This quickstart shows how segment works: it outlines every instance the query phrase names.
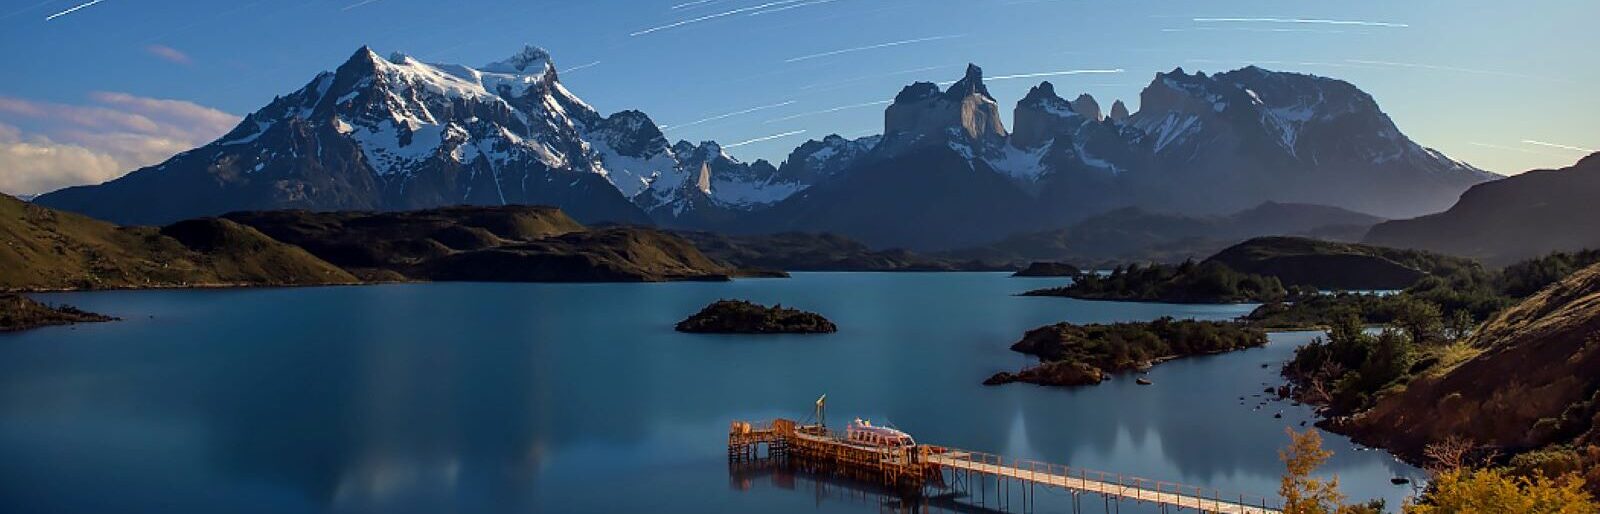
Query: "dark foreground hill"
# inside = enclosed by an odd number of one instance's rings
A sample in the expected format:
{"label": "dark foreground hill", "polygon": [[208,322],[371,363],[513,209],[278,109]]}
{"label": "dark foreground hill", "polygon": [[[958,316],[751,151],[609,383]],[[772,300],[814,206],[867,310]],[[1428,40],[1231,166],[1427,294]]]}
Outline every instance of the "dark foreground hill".
{"label": "dark foreground hill", "polygon": [[503,206],[499,207],[459,207],[403,212],[333,212],[279,211],[232,213],[223,218],[257,229],[271,237],[295,245],[369,280],[509,281],[620,281],[727,280],[737,270],[706,256],[684,238],[652,229],[632,227],[585,228],[557,208],[538,206]]}
{"label": "dark foreground hill", "polygon": [[949,252],[950,257],[998,262],[1066,261],[1082,265],[1112,261],[1146,261],[1177,263],[1190,258],[1198,259],[1250,238],[1266,236],[1308,236],[1326,240],[1355,241],[1384,219],[1340,208],[1318,205],[1267,202],[1226,216],[1200,216],[1152,212],[1137,208],[1123,208],[1099,214],[1062,229],[1016,234],[987,245]]}
{"label": "dark foreground hill", "polygon": [[1284,284],[1310,286],[1322,289],[1353,290],[1395,290],[1407,288],[1426,275],[1449,276],[1454,270],[1477,267],[1471,260],[1420,251],[1395,249],[1359,244],[1330,242],[1298,237],[1263,237],[1250,240],[1223,250],[1205,261],[1220,263],[1240,272],[1275,277]]}
{"label": "dark foreground hill", "polygon": [[120,227],[106,222],[26,203],[0,194],[0,289],[12,290],[88,289],[268,285],[306,285],[355,283],[357,278],[297,247],[274,240],[249,227],[225,220],[197,220],[178,223],[164,228],[132,226]]}
{"label": "dark foreground hill", "polygon": [[1600,154],[1593,154],[1566,168],[1555,170],[1537,170],[1474,186],[1465,192],[1454,206],[1444,212],[1413,219],[1386,222],[1373,227],[1364,242],[1385,246],[1420,249],[1478,259],[1491,266],[1499,266],[1553,252],[1600,248],[1600,210],[1595,202],[1600,196]]}
{"label": "dark foreground hill", "polygon": [[466,207],[387,213],[279,211],[231,213],[223,217],[180,221],[164,227],[121,226],[0,196],[0,290],[28,290],[355,284],[368,281],[622,281],[725,280],[739,272],[733,267],[710,258],[682,237],[650,229],[630,227],[585,228],[556,208],[532,206]]}

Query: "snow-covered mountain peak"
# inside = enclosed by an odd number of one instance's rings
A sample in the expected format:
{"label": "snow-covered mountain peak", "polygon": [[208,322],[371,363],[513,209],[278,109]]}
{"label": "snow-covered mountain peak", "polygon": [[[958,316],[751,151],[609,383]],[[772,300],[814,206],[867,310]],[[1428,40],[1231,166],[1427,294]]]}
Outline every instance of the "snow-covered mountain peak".
{"label": "snow-covered mountain peak", "polygon": [[[1164,166],[1217,175],[1243,176],[1239,170],[1255,165],[1265,173],[1297,173],[1305,183],[1347,181],[1351,169],[1374,174],[1408,174],[1404,180],[1460,184],[1493,178],[1486,173],[1421,147],[1404,136],[1371,96],[1348,82],[1309,74],[1273,71],[1252,66],[1208,76],[1204,73],[1187,74],[1180,68],[1160,74],[1141,93],[1141,109],[1131,117],[1130,124],[1147,134],[1158,157],[1167,161]],[[1387,212],[1381,204],[1376,209],[1357,203],[1372,212]],[[1303,186],[1317,192],[1324,184]],[[1247,164],[1238,156],[1247,156],[1256,162]]]}
{"label": "snow-covered mountain peak", "polygon": [[778,176],[780,180],[806,184],[814,184],[840,176],[850,167],[864,158],[881,141],[881,136],[869,136],[851,140],[832,133],[821,140],[811,139],[800,145],[791,152],[779,168]]}
{"label": "snow-covered mountain peak", "polygon": [[1052,83],[1045,81],[1030,89],[1026,95],[1018,102],[1017,109],[1031,109],[1058,116],[1070,116],[1075,114],[1072,104],[1064,99],[1057,95]]}
{"label": "snow-covered mountain peak", "polygon": [[673,145],[673,150],[684,162],[693,162],[726,161],[734,163],[739,163],[737,159],[727,154],[719,143],[710,140],[704,141],[697,145],[681,139]]}
{"label": "snow-covered mountain peak", "polygon": [[481,70],[489,72],[523,75],[542,75],[546,72],[554,69],[554,64],[550,54],[542,48],[532,45],[527,45],[509,58],[486,65]]}

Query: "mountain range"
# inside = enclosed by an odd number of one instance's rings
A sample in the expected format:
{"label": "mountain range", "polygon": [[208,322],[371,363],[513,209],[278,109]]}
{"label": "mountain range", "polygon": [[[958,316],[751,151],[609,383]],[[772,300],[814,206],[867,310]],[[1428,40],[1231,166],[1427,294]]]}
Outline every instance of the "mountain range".
{"label": "mountain range", "polygon": [[1369,95],[1341,80],[1250,67],[1217,75],[1160,72],[1141,94],[1138,112],[1117,100],[1106,114],[1088,94],[1066,101],[1048,81],[1035,87],[1014,107],[1009,131],[975,64],[946,89],[925,81],[906,86],[885,110],[883,135],[853,139],[831,136],[801,144],[781,163],[739,161],[714,142],[670,142],[648,115],[631,109],[604,116],[562,86],[550,54],[530,45],[507,59],[479,67],[425,63],[401,53],[386,58],[363,46],[343,64],[247,116],[235,129],[214,142],[104,184],[70,188],[40,196],[35,202],[125,224],[156,224],[235,211],[285,209],[394,211],[452,205],[542,204],[556,206],[583,223],[653,224],[670,228],[752,234],[798,231],[839,233],[879,248],[946,249],[988,243],[1013,233],[1054,229],[1121,207],[1151,207],[1197,215],[1224,214],[1270,201],[1323,204],[1390,218],[1410,217],[1445,209],[1467,187],[1497,178],[1406,138]]}

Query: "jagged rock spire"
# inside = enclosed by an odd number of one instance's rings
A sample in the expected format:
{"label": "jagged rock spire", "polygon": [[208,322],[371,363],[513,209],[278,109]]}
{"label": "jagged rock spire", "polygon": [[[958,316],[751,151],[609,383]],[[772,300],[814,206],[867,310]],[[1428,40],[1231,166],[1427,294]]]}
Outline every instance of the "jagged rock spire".
{"label": "jagged rock spire", "polygon": [[1081,115],[1096,121],[1100,121],[1104,119],[1100,105],[1091,95],[1085,93],[1079,95],[1076,99],[1071,102],[1074,111]]}
{"label": "jagged rock spire", "polygon": [[1121,123],[1126,121],[1130,118],[1131,114],[1122,100],[1119,99],[1114,101],[1109,113],[1108,117],[1114,121]]}
{"label": "jagged rock spire", "polygon": [[968,95],[977,94],[987,97],[992,98],[983,82],[983,72],[981,68],[975,64],[969,63],[967,67],[963,78],[951,85],[946,91],[946,95],[955,98],[963,97]]}

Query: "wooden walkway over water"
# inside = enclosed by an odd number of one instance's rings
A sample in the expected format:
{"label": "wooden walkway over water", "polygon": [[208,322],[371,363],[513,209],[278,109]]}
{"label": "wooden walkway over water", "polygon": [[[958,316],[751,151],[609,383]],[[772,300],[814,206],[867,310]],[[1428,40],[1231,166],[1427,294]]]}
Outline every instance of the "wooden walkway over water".
{"label": "wooden walkway over water", "polygon": [[1162,512],[1181,511],[1222,514],[1281,514],[1273,501],[1258,495],[1225,494],[1219,490],[1022,459],[1008,459],[995,455],[927,444],[890,448],[852,443],[821,425],[801,425],[791,420],[781,419],[757,425],[735,421],[729,436],[729,460],[740,461],[764,458],[783,459],[804,470],[876,482],[890,488],[922,494],[953,491],[986,501],[991,497],[1006,511],[1012,506],[1013,492],[1020,496],[1022,512],[1032,510],[1039,486],[1070,492],[1074,510],[1081,510],[1082,495],[1096,495],[1109,505],[1126,501],[1158,506]]}

